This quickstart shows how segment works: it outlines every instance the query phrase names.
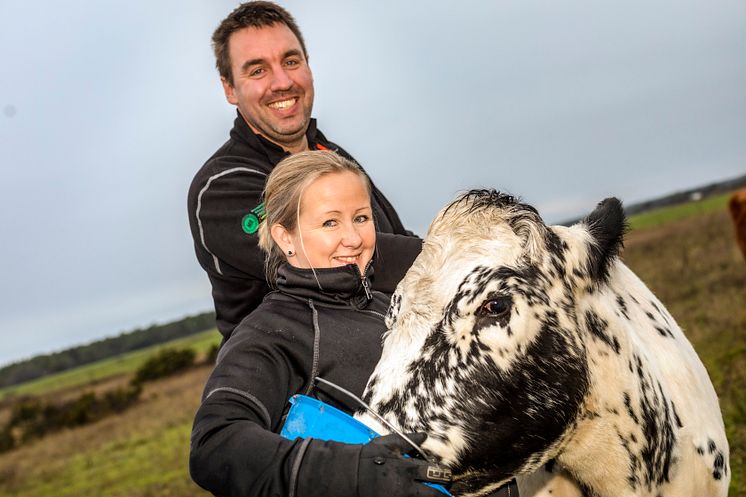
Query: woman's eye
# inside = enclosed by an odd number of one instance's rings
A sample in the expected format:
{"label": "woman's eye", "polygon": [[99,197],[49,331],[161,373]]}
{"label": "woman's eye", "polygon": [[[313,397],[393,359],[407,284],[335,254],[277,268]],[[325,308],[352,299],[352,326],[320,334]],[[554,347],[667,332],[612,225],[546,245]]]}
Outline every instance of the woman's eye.
{"label": "woman's eye", "polygon": [[511,302],[510,298],[506,297],[500,297],[487,300],[482,304],[481,310],[484,314],[496,317],[497,316],[501,316],[509,312],[511,306]]}
{"label": "woman's eye", "polygon": [[355,217],[354,221],[361,224],[366,222],[370,219],[369,216],[365,215],[362,215]]}
{"label": "woman's eye", "polygon": [[336,226],[336,221],[331,219],[323,222],[322,226],[325,227],[332,227]]}

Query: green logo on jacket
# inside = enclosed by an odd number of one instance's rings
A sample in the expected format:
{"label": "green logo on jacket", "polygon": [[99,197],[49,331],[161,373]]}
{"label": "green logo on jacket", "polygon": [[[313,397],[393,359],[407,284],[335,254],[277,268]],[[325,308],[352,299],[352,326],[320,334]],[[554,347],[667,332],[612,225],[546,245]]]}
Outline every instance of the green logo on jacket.
{"label": "green logo on jacket", "polygon": [[264,203],[262,202],[249,212],[249,213],[243,217],[241,224],[244,232],[250,235],[255,234],[258,230],[260,224],[266,217]]}

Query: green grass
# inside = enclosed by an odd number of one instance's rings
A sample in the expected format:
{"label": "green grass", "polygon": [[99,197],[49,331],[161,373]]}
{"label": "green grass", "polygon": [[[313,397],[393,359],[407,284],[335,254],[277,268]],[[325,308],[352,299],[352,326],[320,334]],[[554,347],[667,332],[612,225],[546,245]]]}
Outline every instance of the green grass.
{"label": "green grass", "polygon": [[204,355],[212,345],[219,345],[221,337],[214,328],[197,334],[103,360],[66,371],[47,376],[22,384],[4,388],[0,390],[0,401],[10,396],[35,395],[47,394],[56,391],[97,383],[112,377],[133,373],[145,361],[160,350],[167,347],[180,348],[193,348],[199,357]]}
{"label": "green grass", "polygon": [[726,193],[719,195],[709,197],[699,201],[694,201],[668,207],[661,208],[631,216],[628,221],[632,230],[650,228],[659,226],[696,215],[723,209],[727,204],[731,193]]}
{"label": "green grass", "polygon": [[10,453],[0,454],[0,496],[37,497],[204,497],[208,495],[191,481],[188,472],[189,441],[193,417],[199,403],[201,389],[210,367],[201,367],[148,385],[140,402],[128,411],[93,424],[57,433],[25,445]]}
{"label": "green grass", "polygon": [[[100,497],[129,496],[134,489],[151,489],[145,494],[158,495],[180,495],[176,488],[192,488],[181,449],[185,440],[189,439],[191,428],[191,421],[186,421],[159,432],[133,438],[126,441],[117,441],[104,445],[96,450],[75,454],[71,457],[59,461],[52,467],[47,469],[47,474],[56,476],[52,479],[26,480],[28,487],[16,489],[19,495],[51,496],[60,497],[75,497],[83,495],[96,495]],[[165,488],[170,488],[170,492],[165,492]]]}

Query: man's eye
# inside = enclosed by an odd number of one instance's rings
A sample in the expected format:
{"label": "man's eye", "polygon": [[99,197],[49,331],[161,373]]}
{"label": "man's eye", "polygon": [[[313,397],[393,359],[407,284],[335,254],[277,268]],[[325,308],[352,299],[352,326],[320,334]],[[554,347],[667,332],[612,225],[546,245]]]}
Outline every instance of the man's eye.
{"label": "man's eye", "polygon": [[252,77],[258,76],[264,73],[264,69],[262,68],[257,68],[255,69],[254,69],[249,72],[249,76]]}
{"label": "man's eye", "polygon": [[290,59],[285,62],[285,64],[288,66],[294,66],[299,65],[300,62],[298,60],[294,59]]}

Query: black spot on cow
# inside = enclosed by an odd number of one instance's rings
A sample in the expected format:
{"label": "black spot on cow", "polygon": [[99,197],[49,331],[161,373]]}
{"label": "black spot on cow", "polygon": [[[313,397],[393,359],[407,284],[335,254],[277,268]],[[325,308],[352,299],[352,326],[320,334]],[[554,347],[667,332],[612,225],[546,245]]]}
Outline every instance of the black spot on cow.
{"label": "black spot on cow", "polygon": [[640,424],[639,418],[632,407],[630,394],[627,392],[623,393],[624,404],[627,410],[628,414],[635,424]]}
{"label": "black spot on cow", "polygon": [[396,293],[392,296],[392,299],[385,318],[389,327],[393,327],[396,322],[401,305],[401,300],[402,298],[400,294]]}
{"label": "black spot on cow", "polygon": [[549,230],[546,232],[545,241],[546,249],[550,256],[550,262],[553,269],[550,273],[552,279],[564,279],[566,272],[566,258],[565,254],[567,250],[567,244],[553,231]]}
{"label": "black spot on cow", "polygon": [[655,326],[655,328],[661,336],[668,338],[674,338],[674,336],[670,329],[667,328],[663,328],[659,326]]}
{"label": "black spot on cow", "polygon": [[[397,396],[382,403],[380,409],[382,415],[389,413],[393,407],[407,405],[409,397],[416,396],[417,391],[435,392],[437,383],[445,377],[453,379],[461,387],[447,425],[460,426],[468,433],[482,433],[470,448],[469,454],[452,470],[459,473],[478,467],[474,478],[459,482],[452,490],[461,491],[467,488],[481,488],[477,480],[490,483],[508,476],[518,469],[529,457],[545,450],[580,416],[580,410],[588,388],[587,364],[583,349],[572,340],[570,331],[562,329],[554,312],[548,312],[543,318],[537,338],[518,353],[525,354],[525,360],[515,362],[508,371],[501,370],[489,356],[490,352],[477,348],[449,371],[446,366],[451,349],[443,330],[433,329],[425,342],[422,356],[408,366],[406,373],[409,378]],[[432,406],[438,405],[438,399],[425,395],[427,402],[419,412],[432,412]],[[423,426],[406,427],[406,420],[400,420],[402,427],[422,430]],[[472,395],[475,388],[485,393],[488,397]],[[553,409],[549,410],[542,408],[551,398]]]}
{"label": "black spot on cow", "polygon": [[639,402],[641,413],[641,423],[643,435],[643,444],[640,453],[645,471],[645,482],[649,484],[654,483],[659,485],[669,480],[669,474],[673,459],[674,447],[676,443],[672,420],[672,412],[659,382],[656,389],[651,385],[647,391],[641,391]]}
{"label": "black spot on cow", "polygon": [[683,428],[683,424],[679,416],[674,403],[672,400],[671,405],[671,406],[676,424],[677,428]]}
{"label": "black spot on cow", "polygon": [[616,302],[622,315],[623,315],[625,319],[630,320],[626,303],[623,297],[622,296],[617,294],[616,297]]}
{"label": "black spot on cow", "polygon": [[586,311],[585,316],[588,329],[592,334],[607,345],[618,355],[620,351],[620,345],[616,336],[610,335],[608,333],[608,322],[600,317],[593,311]]}
{"label": "black spot on cow", "polygon": [[717,480],[721,479],[722,477],[725,464],[724,459],[723,453],[718,450],[713,462],[713,478]]}

